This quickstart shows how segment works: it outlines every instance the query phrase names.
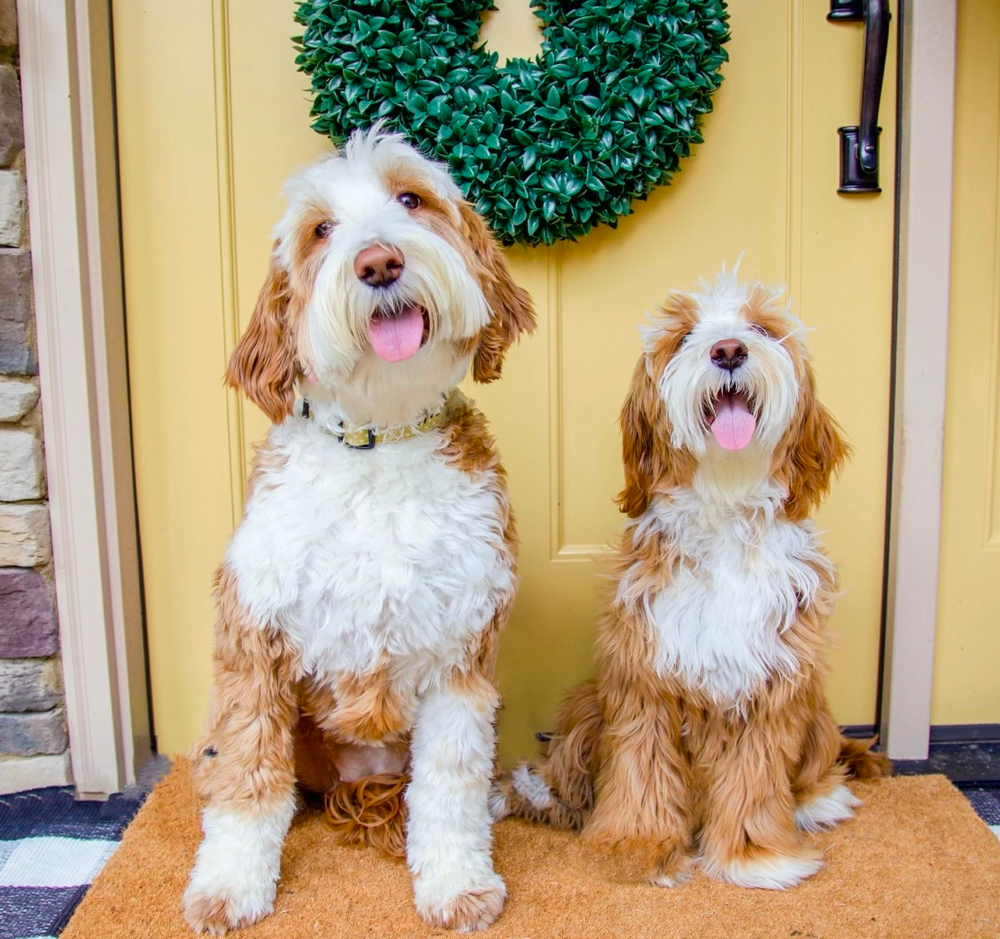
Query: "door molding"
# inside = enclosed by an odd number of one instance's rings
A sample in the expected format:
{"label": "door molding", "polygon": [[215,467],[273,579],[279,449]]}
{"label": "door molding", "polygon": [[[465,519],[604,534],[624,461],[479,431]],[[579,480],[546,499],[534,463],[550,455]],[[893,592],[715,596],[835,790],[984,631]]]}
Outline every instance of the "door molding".
{"label": "door molding", "polygon": [[78,793],[98,796],[114,793],[135,780],[136,770],[151,753],[135,511],[123,309],[109,4],[77,0],[18,0],[22,99],[39,366],[56,589],[72,770]]}
{"label": "door molding", "polygon": [[887,535],[886,624],[879,722],[883,747],[892,759],[925,759],[928,754],[938,590],[950,290],[957,0],[942,0],[936,3],[900,2],[900,82],[896,332],[889,519]]}

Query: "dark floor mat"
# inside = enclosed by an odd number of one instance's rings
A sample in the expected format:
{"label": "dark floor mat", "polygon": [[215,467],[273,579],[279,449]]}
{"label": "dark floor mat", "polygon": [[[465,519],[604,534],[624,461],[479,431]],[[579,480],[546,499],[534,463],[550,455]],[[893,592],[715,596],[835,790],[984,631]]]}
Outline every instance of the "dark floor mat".
{"label": "dark floor mat", "polygon": [[0,797],[0,939],[59,936],[89,886],[142,804],[152,785],[169,765],[166,760],[150,769],[149,779],[104,801],[76,800],[71,787],[39,789]]}

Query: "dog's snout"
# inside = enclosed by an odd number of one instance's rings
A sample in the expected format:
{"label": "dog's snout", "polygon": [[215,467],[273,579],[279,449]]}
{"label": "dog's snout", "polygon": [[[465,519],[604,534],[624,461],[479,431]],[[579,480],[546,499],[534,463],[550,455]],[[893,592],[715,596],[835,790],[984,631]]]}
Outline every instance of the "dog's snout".
{"label": "dog's snout", "polygon": [[391,245],[376,245],[363,250],[355,257],[354,268],[356,277],[368,285],[374,287],[387,287],[396,281],[401,275],[405,266],[404,257],[399,248]]}
{"label": "dog's snout", "polygon": [[725,339],[713,344],[710,353],[711,362],[718,367],[732,372],[746,361],[748,354],[746,347],[740,341],[733,339]]}

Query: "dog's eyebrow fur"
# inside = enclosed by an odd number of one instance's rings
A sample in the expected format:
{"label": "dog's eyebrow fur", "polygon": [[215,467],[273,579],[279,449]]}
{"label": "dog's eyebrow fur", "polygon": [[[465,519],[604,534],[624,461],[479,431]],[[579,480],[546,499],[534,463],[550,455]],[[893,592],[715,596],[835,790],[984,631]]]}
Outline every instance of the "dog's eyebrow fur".
{"label": "dog's eyebrow fur", "polygon": [[412,167],[397,162],[379,170],[379,176],[384,187],[394,197],[410,191],[419,197],[425,208],[447,213],[450,200],[441,196],[429,175],[416,172]]}

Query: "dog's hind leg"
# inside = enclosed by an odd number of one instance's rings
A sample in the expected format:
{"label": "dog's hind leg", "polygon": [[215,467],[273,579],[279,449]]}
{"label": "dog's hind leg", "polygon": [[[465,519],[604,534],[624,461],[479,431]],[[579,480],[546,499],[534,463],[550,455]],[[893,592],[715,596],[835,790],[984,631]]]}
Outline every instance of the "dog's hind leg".
{"label": "dog's hind leg", "polygon": [[220,935],[231,929],[251,925],[272,911],[284,839],[296,807],[293,747],[293,729],[297,716],[295,685],[295,659],[279,631],[257,626],[237,600],[234,579],[222,569],[218,587],[219,616],[214,661],[213,707],[208,730],[194,756],[193,777],[204,802],[202,821],[204,834],[183,900],[185,917],[192,930]]}
{"label": "dog's hind leg", "polygon": [[856,740],[844,737],[823,702],[818,707],[814,718],[803,739],[801,763],[793,776],[792,787],[796,802],[796,822],[799,828],[810,832],[832,827],[851,818],[860,801],[845,784],[848,778],[874,778],[891,774],[891,763],[883,754],[870,751],[876,739]]}
{"label": "dog's hind leg", "polygon": [[876,736],[866,740],[862,740],[840,737],[840,746],[839,763],[846,768],[848,776],[859,779],[868,779],[884,777],[891,775],[893,770],[891,759],[882,753],[871,750],[877,741]]}
{"label": "dog's hind leg", "polygon": [[850,790],[844,781],[849,778],[869,779],[891,775],[892,763],[884,754],[870,751],[877,739],[859,740],[843,737],[834,727],[836,734],[835,743],[836,763],[822,776],[813,783],[800,784],[797,791],[796,822],[798,827],[806,831],[815,831],[833,826],[852,817],[860,801]]}
{"label": "dog's hind leg", "polygon": [[845,766],[838,762],[842,740],[839,729],[825,706],[820,703],[811,723],[803,736],[801,761],[792,779],[792,791],[795,801],[795,819],[797,827],[805,831],[813,832],[831,827],[852,817],[854,808],[861,803],[846,786],[847,771]]}
{"label": "dog's hind leg", "polygon": [[555,731],[543,747],[542,753],[535,761],[522,763],[512,772],[501,775],[491,794],[490,806],[494,819],[513,816],[548,824],[556,828],[580,830],[593,807],[597,754],[603,726],[603,719],[597,696],[596,681],[587,681],[569,692],[557,717]]}

